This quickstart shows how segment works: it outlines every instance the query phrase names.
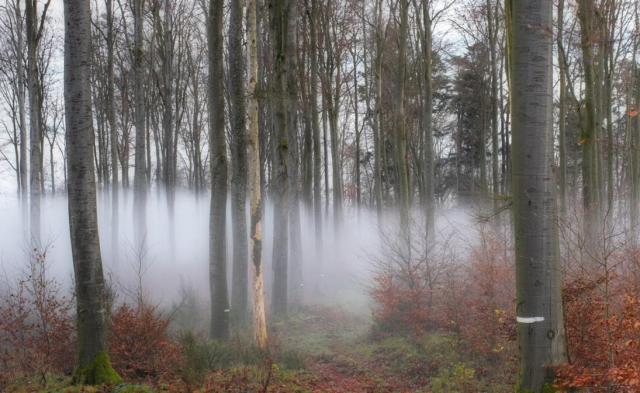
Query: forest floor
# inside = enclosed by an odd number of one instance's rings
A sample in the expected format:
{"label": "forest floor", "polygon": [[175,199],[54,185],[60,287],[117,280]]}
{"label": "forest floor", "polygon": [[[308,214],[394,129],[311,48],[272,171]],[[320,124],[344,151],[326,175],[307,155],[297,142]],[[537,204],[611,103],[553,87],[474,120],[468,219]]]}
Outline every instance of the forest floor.
{"label": "forest floor", "polygon": [[[227,362],[211,371],[207,370],[201,382],[187,384],[184,379],[169,383],[151,385],[143,384],[124,384],[114,387],[68,387],[68,378],[50,378],[46,385],[29,381],[18,383],[9,388],[8,393],[143,393],[168,392],[228,393],[253,392],[280,393],[292,392],[355,393],[379,393],[428,392],[432,393],[477,392],[480,382],[472,367],[461,359],[457,340],[452,336],[434,333],[421,336],[392,336],[377,337],[373,334],[370,318],[333,307],[313,306],[292,312],[288,319],[271,327],[275,355],[267,359]],[[218,349],[212,357],[222,358]],[[503,389],[488,390],[497,393]]]}

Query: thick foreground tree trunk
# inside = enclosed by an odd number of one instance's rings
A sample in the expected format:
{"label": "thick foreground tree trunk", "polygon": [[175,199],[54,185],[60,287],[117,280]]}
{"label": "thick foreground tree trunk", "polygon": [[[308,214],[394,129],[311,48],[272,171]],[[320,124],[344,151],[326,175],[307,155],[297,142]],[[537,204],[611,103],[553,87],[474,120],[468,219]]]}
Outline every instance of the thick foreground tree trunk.
{"label": "thick foreground tree trunk", "polygon": [[553,138],[552,63],[552,0],[512,0],[507,4],[510,34],[511,107],[513,112],[513,209],[516,255],[517,327],[520,356],[520,367],[518,379],[518,392],[541,392],[553,382],[552,368],[566,361],[565,337],[563,323],[557,213],[554,176],[552,170],[554,159],[552,145]]}
{"label": "thick foreground tree trunk", "polygon": [[92,112],[90,78],[91,51],[90,47],[91,27],[90,3],[85,0],[66,0],[64,3],[65,27],[64,93],[66,118],[66,147],[68,163],[68,206],[71,243],[75,277],[77,306],[78,366],[74,379],[77,383],[88,384],[118,383],[121,379],[111,367],[107,352],[107,319],[98,227],[94,165],[94,132],[92,124]]}

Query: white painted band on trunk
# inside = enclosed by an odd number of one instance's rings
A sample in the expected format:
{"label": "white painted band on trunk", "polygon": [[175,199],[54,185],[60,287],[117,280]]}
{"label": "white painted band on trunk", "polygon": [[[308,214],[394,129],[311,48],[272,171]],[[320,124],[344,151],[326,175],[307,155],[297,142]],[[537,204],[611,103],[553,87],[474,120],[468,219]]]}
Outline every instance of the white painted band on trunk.
{"label": "white painted band on trunk", "polygon": [[519,316],[516,318],[518,323],[525,323],[529,324],[531,323],[540,322],[544,321],[544,317],[519,317]]}

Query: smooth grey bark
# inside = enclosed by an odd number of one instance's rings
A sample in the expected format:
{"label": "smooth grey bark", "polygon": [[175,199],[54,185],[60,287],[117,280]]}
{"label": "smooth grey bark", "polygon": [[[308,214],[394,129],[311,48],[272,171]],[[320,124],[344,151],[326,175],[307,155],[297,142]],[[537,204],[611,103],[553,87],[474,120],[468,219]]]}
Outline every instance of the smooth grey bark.
{"label": "smooth grey bark", "polygon": [[553,382],[554,377],[551,368],[565,362],[567,358],[565,344],[561,290],[561,279],[555,181],[552,167],[554,163],[553,147],[552,40],[552,0],[510,0],[507,6],[507,16],[509,24],[510,50],[511,101],[513,128],[513,211],[516,263],[517,315],[519,319],[517,328],[520,357],[517,391],[539,393]]}
{"label": "smooth grey bark", "polygon": [[143,18],[144,0],[133,0],[134,28],[134,41],[133,58],[134,80],[135,122],[134,177],[134,210],[133,214],[135,243],[139,245],[143,243],[146,230],[146,209],[147,187],[147,168],[145,120],[144,76],[143,61],[144,56],[143,47]]}
{"label": "smooth grey bark", "polygon": [[229,24],[229,65],[233,71],[230,75],[231,137],[232,167],[231,190],[231,199],[233,238],[233,261],[231,301],[232,307],[232,322],[240,326],[244,326],[248,320],[248,245],[246,204],[247,200],[247,145],[248,141],[246,127],[245,82],[245,60],[243,52],[242,33],[243,29],[242,0],[232,0]]}
{"label": "smooth grey bark", "polygon": [[[94,142],[90,79],[91,46],[90,41],[91,33],[90,2],[83,0],[66,0],[64,4],[65,28],[64,93],[66,118],[66,148],[68,164],[68,200],[69,222],[74,269],[77,312],[78,370],[83,370],[107,350],[107,316],[105,304],[104,282],[101,259],[96,202],[96,190],[93,154]],[[93,382],[83,380],[79,383]],[[100,383],[107,381],[94,381]]]}
{"label": "smooth grey bark", "polygon": [[273,279],[272,312],[275,317],[280,318],[286,316],[288,296],[288,264],[289,206],[288,153],[289,146],[287,122],[287,68],[286,53],[288,22],[288,0],[270,0],[269,4],[271,21],[271,41],[274,61],[271,84],[271,103],[273,108],[274,142],[275,148],[273,160],[273,180],[274,222],[273,255],[272,261],[273,269]]}
{"label": "smooth grey bark", "polygon": [[223,24],[224,0],[209,0],[209,6],[207,22],[207,31],[209,70],[208,83],[209,125],[209,136],[211,143],[211,199],[209,229],[209,269],[211,312],[210,339],[226,340],[229,335],[229,308],[226,267],[226,213],[227,191],[227,176],[228,167],[225,128],[223,48]]}

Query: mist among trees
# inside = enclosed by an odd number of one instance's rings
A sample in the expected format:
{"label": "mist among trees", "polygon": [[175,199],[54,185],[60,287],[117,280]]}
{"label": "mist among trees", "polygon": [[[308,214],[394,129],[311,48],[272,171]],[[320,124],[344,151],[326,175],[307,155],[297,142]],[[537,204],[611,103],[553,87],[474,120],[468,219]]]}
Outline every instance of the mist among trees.
{"label": "mist among trees", "polygon": [[6,0],[0,6],[0,390],[8,392],[514,392],[640,392],[640,2],[633,0]]}

